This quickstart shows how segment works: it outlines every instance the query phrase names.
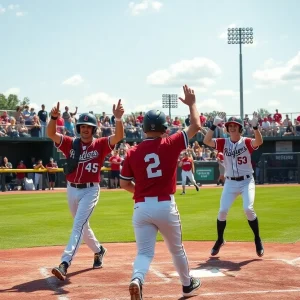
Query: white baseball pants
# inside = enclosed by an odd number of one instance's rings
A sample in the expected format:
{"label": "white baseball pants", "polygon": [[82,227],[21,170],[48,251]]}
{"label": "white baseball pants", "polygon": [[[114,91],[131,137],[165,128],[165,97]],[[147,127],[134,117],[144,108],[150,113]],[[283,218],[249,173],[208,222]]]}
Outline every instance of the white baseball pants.
{"label": "white baseball pants", "polygon": [[182,186],[185,186],[186,184],[187,177],[188,177],[192,184],[195,185],[196,183],[194,177],[194,176],[191,170],[190,171],[186,171],[182,170],[182,175],[181,173],[182,179]]}
{"label": "white baseball pants", "polygon": [[171,197],[172,201],[163,201],[159,202],[156,197],[146,197],[146,202],[135,203],[134,207],[133,224],[135,233],[135,237],[137,245],[137,255],[134,262],[132,278],[139,278],[143,284],[144,280],[154,256],[155,245],[158,231],[161,233],[168,248],[172,256],[175,267],[179,275],[182,285],[186,286],[190,285],[190,280],[188,260],[182,242],[182,237],[180,216],[175,201],[173,194]]}

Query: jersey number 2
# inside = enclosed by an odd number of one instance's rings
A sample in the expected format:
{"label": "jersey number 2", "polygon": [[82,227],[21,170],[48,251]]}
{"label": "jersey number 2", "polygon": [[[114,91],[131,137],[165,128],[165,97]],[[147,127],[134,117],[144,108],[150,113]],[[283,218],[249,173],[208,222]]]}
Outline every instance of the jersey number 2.
{"label": "jersey number 2", "polygon": [[152,170],[155,169],[160,165],[160,164],[159,156],[158,155],[154,153],[150,153],[145,156],[144,161],[148,163],[150,160],[154,160],[154,162],[149,164],[147,168],[146,169],[148,178],[153,178],[162,176],[162,170],[159,169],[155,171]]}
{"label": "jersey number 2", "polygon": [[243,164],[247,164],[247,157],[245,156],[241,157],[238,157],[237,161],[239,165]]}

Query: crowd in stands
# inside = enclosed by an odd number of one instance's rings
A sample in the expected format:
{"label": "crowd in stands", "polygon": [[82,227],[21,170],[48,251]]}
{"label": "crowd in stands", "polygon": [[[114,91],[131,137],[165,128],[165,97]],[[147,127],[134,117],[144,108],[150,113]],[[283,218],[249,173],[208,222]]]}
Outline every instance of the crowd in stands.
{"label": "crowd in stands", "polygon": [[[49,119],[49,114],[46,110],[45,105],[41,105],[41,109],[37,112],[28,105],[23,106],[25,107],[17,106],[15,112],[0,111],[0,137],[10,137],[14,138],[23,137],[46,137],[46,131],[45,129]],[[286,136],[300,136],[300,113],[296,118],[291,119],[289,113],[283,118],[276,108],[275,114],[259,115],[259,126],[263,135],[267,137]],[[76,126],[78,107],[75,107],[75,111],[72,113],[67,105],[57,120],[57,131],[68,136],[73,137],[77,135],[76,130]],[[136,115],[135,114],[127,115],[124,119],[124,126],[126,138],[130,140],[139,140],[143,139],[144,135],[142,128],[143,118],[143,111]],[[99,116],[96,114],[98,122],[98,127],[94,137],[105,137],[114,133],[115,121],[113,116],[109,116],[104,112]],[[178,131],[183,129],[190,124],[189,116],[185,117],[174,116],[176,118],[171,118],[167,115],[167,120],[169,127],[167,134],[171,135]],[[203,128],[210,128],[213,123],[214,116],[206,116],[201,112],[200,120]],[[243,120],[245,130],[243,135],[250,136],[254,135],[250,124],[248,115],[246,114]],[[221,137],[226,136],[225,122],[227,118],[225,113],[225,117],[224,122],[217,127],[219,128],[215,131],[216,137]]]}

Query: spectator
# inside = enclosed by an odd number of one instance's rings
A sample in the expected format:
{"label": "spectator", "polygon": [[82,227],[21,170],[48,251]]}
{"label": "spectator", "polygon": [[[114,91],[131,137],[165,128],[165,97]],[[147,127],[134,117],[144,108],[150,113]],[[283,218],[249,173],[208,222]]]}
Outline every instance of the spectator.
{"label": "spectator", "polygon": [[196,141],[193,143],[193,147],[192,147],[194,152],[196,153],[201,150],[201,146],[199,145],[198,141]]}
{"label": "spectator", "polygon": [[[13,178],[13,174],[11,173],[5,173],[5,189],[9,191],[9,190],[13,190],[12,189],[10,185],[11,182]],[[4,169],[12,169],[12,164],[9,162],[7,157],[4,157],[1,164],[1,168]]]}
{"label": "spectator", "polygon": [[[100,122],[104,123],[104,121],[106,117],[106,113],[104,112],[102,112],[102,114],[99,119],[100,119]],[[109,122],[110,122],[110,121],[109,120]]]}
{"label": "spectator", "polygon": [[188,116],[185,120],[185,124],[186,126],[190,126],[190,115],[188,115]]}
{"label": "spectator", "polygon": [[124,158],[125,160],[126,154],[126,150],[124,148],[120,148],[119,151],[119,155],[123,162]]}
{"label": "spectator", "polygon": [[200,115],[200,122],[202,127],[203,125],[204,124],[205,124],[207,119],[202,112]]}
{"label": "spectator", "polygon": [[275,137],[280,135],[280,127],[279,127],[280,125],[274,120],[273,120],[270,125],[271,131],[271,135]]}
{"label": "spectator", "polygon": [[202,156],[203,157],[205,161],[209,161],[210,160],[211,152],[209,149],[210,148],[205,148],[204,152]]}
{"label": "spectator", "polygon": [[2,125],[9,125],[10,123],[10,119],[7,113],[7,111],[3,111],[1,116],[0,117],[0,121]]}
{"label": "spectator", "polygon": [[130,145],[126,142],[126,139],[124,139],[122,143],[121,143],[119,147],[120,149],[124,149],[124,151],[126,151],[130,149]]}
{"label": "spectator", "polygon": [[267,118],[270,124],[271,124],[274,119],[273,118],[271,114],[268,114]]}
{"label": "spectator", "polygon": [[30,108],[30,119],[32,120],[35,115],[36,117],[36,113],[34,108],[32,108],[34,107]]}
{"label": "spectator", "polygon": [[204,161],[203,154],[203,152],[202,151],[198,151],[197,153],[196,151],[196,155],[195,160],[198,161]]}
{"label": "spectator", "polygon": [[296,136],[300,136],[300,121],[297,121],[297,119],[294,120],[295,128],[295,134]]}
{"label": "spectator", "polygon": [[144,115],[143,117],[143,112],[140,112],[138,117],[137,118],[137,119],[141,125],[143,123]]}
{"label": "spectator", "polygon": [[69,118],[65,123],[65,133],[67,136],[74,137],[75,135],[75,124],[73,122],[71,117],[69,117]]}
{"label": "spectator", "polygon": [[293,136],[295,135],[295,131],[294,126],[293,126],[291,121],[288,122],[288,127],[287,125],[286,130],[283,134],[283,136]]}
{"label": "spectator", "polygon": [[[35,178],[34,182],[35,186],[35,190],[43,189],[42,188],[42,180],[43,176],[42,175],[44,174],[36,172],[35,174]],[[41,158],[39,159],[37,163],[37,164],[34,165],[34,169],[36,170],[40,170],[47,169],[43,166]]]}
{"label": "spectator", "polygon": [[[26,174],[27,173],[21,173],[17,172],[16,175],[16,182],[17,186],[21,186],[22,191],[23,190],[25,189],[24,185],[24,181]],[[26,165],[24,163],[22,159],[18,164],[17,169],[26,169]]]}
{"label": "spectator", "polygon": [[299,122],[300,124],[300,115],[296,118],[297,122]]}
{"label": "spectator", "polygon": [[57,129],[56,129],[58,133],[64,134],[64,124],[65,124],[64,120],[61,116],[61,112],[60,111],[57,119],[56,122]]}
{"label": "spectator", "polygon": [[45,109],[45,105],[43,104],[41,105],[41,109],[38,113],[38,116],[40,121],[41,127],[42,125],[41,132],[42,137],[45,137],[46,136],[45,131],[46,133],[46,128],[48,121],[48,114],[46,110]]}
{"label": "spectator", "polygon": [[285,127],[288,126],[288,123],[290,120],[288,115],[286,115],[286,117],[283,121],[282,125]]}
{"label": "spectator", "polygon": [[39,122],[39,117],[36,115],[34,115],[32,121],[32,123],[30,127],[30,133],[31,137],[40,137],[41,127],[40,120]]}
{"label": "spectator", "polygon": [[263,120],[261,127],[262,127],[262,135],[265,136],[269,136],[270,132],[270,122],[269,122],[267,117],[266,116]]}
{"label": "spectator", "polygon": [[14,138],[18,138],[19,136],[19,134],[18,129],[16,125],[16,121],[15,118],[12,117],[10,120],[10,124],[7,128],[7,135],[10,137]]}
{"label": "spectator", "polygon": [[[31,161],[29,165],[30,168],[33,169],[34,169],[35,164],[36,166],[36,161],[35,157],[31,157]],[[28,173],[28,178],[32,180],[33,184],[35,183],[35,173]]]}
{"label": "spectator", "polygon": [[102,133],[102,137],[107,137],[111,135],[112,134],[112,130],[111,126],[109,122],[109,117],[105,117],[102,128],[101,127]]}
{"label": "spectator", "polygon": [[27,105],[25,105],[24,108],[22,115],[25,121],[25,125],[30,125],[32,124],[30,116],[29,106]]}
{"label": "spectator", "polygon": [[28,134],[28,128],[25,124],[25,122],[23,118],[24,117],[20,117],[20,123],[17,127],[18,132],[20,137],[30,137],[30,134]]}
{"label": "spectator", "polygon": [[282,122],[282,116],[278,111],[278,109],[276,109],[276,112],[273,117],[276,123],[277,122],[280,126]]}
{"label": "spectator", "polygon": [[54,190],[55,183],[56,179],[56,172],[54,172],[52,171],[58,169],[58,167],[56,163],[54,162],[53,158],[50,158],[49,162],[46,166],[46,167],[48,171],[47,175],[48,179],[49,190]]}
{"label": "spectator", "polygon": [[0,124],[0,137],[6,137],[7,136],[5,127]]}
{"label": "spectator", "polygon": [[16,120],[16,124],[19,124],[20,122],[20,118],[24,118],[22,116],[23,107],[22,106],[18,106],[17,105],[15,114],[14,116]]}

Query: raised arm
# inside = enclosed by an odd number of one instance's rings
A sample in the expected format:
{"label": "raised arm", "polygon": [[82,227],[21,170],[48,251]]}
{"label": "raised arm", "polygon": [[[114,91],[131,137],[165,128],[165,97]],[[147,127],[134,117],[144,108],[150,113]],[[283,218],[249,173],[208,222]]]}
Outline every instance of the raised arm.
{"label": "raised arm", "polygon": [[254,131],[254,139],[252,141],[252,145],[254,148],[258,147],[263,144],[263,139],[260,130],[258,128],[258,114],[255,112],[251,121],[250,122]]}
{"label": "raised arm", "polygon": [[59,113],[59,109],[60,103],[58,102],[56,107],[53,107],[50,113],[50,120],[47,126],[47,134],[49,138],[53,140],[56,144],[59,144],[61,141],[61,134],[57,133],[56,128],[56,121],[58,117]]}
{"label": "raised arm", "polygon": [[120,98],[116,107],[115,103],[113,106],[113,114],[115,117],[115,123],[116,125],[115,130],[115,134],[110,136],[110,142],[111,146],[113,146],[115,145],[124,138],[124,129],[122,117],[124,113],[124,109]]}
{"label": "raised arm", "polygon": [[208,146],[215,148],[215,143],[213,139],[214,130],[215,130],[217,126],[223,122],[223,118],[219,116],[216,116],[214,119],[213,124],[209,130],[206,133],[204,137],[203,143],[207,145]]}
{"label": "raised arm", "polygon": [[193,137],[200,129],[201,128],[200,119],[199,113],[196,106],[196,98],[194,92],[194,90],[190,89],[186,84],[183,88],[185,99],[181,98],[179,98],[183,103],[189,107],[190,113],[190,124],[185,130],[189,139],[193,138]]}

